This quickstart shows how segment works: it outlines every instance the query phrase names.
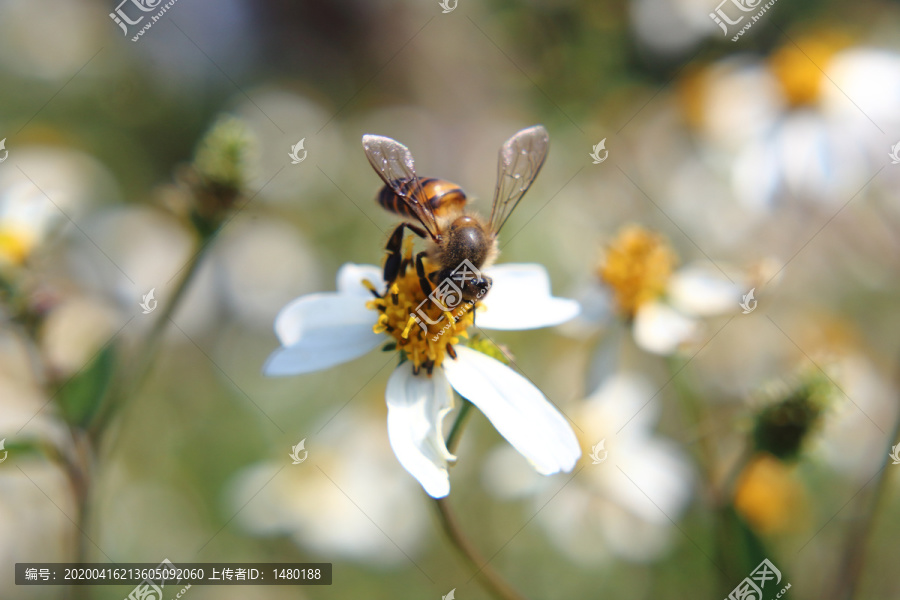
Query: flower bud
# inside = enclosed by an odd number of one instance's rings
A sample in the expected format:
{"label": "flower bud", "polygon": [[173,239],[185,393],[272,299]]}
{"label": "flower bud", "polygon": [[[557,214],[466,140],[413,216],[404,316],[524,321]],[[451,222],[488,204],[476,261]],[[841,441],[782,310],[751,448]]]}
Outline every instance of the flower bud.
{"label": "flower bud", "polygon": [[807,378],[779,399],[763,408],[756,417],[753,429],[753,441],[756,450],[767,452],[782,460],[789,460],[797,457],[809,435],[819,424],[831,387],[828,381],[818,375]]}
{"label": "flower bud", "polygon": [[222,223],[244,193],[248,176],[248,159],[252,146],[252,139],[243,122],[233,117],[221,117],[210,129],[200,142],[196,151],[193,163],[184,176],[194,196],[194,204],[191,213],[191,219],[201,235],[207,236],[212,234]]}

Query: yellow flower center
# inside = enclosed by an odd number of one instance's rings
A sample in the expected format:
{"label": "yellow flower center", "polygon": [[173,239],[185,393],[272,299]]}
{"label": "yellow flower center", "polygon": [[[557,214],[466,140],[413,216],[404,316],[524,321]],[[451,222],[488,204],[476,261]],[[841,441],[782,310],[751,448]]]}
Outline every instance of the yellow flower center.
{"label": "yellow flower center", "polygon": [[0,228],[0,262],[5,262],[18,265],[23,263],[31,251],[35,243],[33,235],[13,228],[8,227],[6,228]]}
{"label": "yellow flower center", "polygon": [[606,248],[598,272],[600,279],[612,289],[617,307],[626,317],[633,317],[639,307],[645,303],[655,299],[664,293],[677,260],[676,256],[663,237],[636,225],[632,225],[624,228]]}
{"label": "yellow flower center", "polygon": [[791,106],[809,105],[818,99],[825,76],[822,69],[827,69],[828,62],[837,52],[851,43],[847,36],[838,32],[819,32],[814,36],[804,36],[797,39],[797,44],[789,42],[774,52],[769,59],[772,71],[779,81]]}
{"label": "yellow flower center", "polygon": [[[373,328],[375,333],[386,333],[394,338],[396,345],[413,364],[414,372],[418,373],[423,367],[430,376],[435,367],[439,367],[447,354],[455,358],[453,345],[459,343],[460,338],[468,338],[467,329],[473,324],[475,311],[481,303],[470,304],[457,296],[452,304],[449,300],[432,299],[422,290],[412,254],[413,238],[407,238],[400,273],[394,282],[389,285],[383,294],[379,294],[372,283],[367,280],[363,282],[377,297],[367,302],[367,307],[380,312],[378,321]],[[427,275],[439,269],[424,258],[423,263]]]}
{"label": "yellow flower center", "polygon": [[792,469],[771,455],[763,453],[753,458],[741,473],[736,486],[734,505],[738,512],[759,531],[766,534],[772,534],[788,530],[802,512],[805,499],[803,488],[796,479]]}

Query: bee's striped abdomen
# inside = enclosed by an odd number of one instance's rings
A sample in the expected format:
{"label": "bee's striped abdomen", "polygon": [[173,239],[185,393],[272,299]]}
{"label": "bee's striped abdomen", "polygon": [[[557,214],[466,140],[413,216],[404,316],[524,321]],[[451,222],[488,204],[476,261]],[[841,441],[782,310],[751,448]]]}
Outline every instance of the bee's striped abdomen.
{"label": "bee's striped abdomen", "polygon": [[[462,189],[456,184],[443,180],[432,178],[420,178],[419,180],[424,196],[422,200],[437,217],[453,214],[461,211],[466,202],[467,198]],[[386,185],[380,191],[376,199],[382,207],[393,213],[415,219],[415,215],[404,199],[396,194],[391,187]],[[404,180],[395,183],[404,194],[411,194],[413,190],[413,180]]]}

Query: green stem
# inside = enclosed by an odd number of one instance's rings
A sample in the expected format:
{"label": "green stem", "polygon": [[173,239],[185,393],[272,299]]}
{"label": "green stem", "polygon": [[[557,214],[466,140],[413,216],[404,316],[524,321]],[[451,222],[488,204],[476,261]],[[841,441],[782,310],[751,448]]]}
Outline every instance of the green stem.
{"label": "green stem", "polygon": [[[151,329],[142,347],[142,353],[137,361],[135,369],[130,371],[124,370],[117,373],[104,396],[99,410],[89,427],[84,430],[73,428],[73,436],[79,444],[79,461],[67,465],[67,472],[73,488],[78,506],[78,530],[79,541],[76,546],[76,562],[85,562],[87,558],[86,534],[90,515],[91,485],[95,472],[95,454],[101,446],[104,435],[118,410],[122,408],[126,399],[133,397],[143,385],[153,366],[153,362],[168,324],[184,297],[213,239],[211,235],[201,240],[201,245],[196,255],[192,258],[171,299],[166,303]],[[86,588],[75,592],[79,598],[87,597],[87,586],[75,586]]]}
{"label": "green stem", "polygon": [[[856,521],[856,526],[848,536],[848,540],[844,545],[844,556],[840,563],[841,569],[833,597],[837,600],[852,600],[856,596],[860,581],[863,575],[867,551],[874,528],[876,517],[887,501],[885,491],[887,487],[888,473],[891,468],[889,461],[890,448],[885,448],[884,464],[877,476],[875,489],[871,497],[870,504],[863,518]],[[895,421],[890,445],[900,444],[900,414]]]}
{"label": "green stem", "polygon": [[462,399],[462,405],[458,414],[450,429],[446,442],[446,446],[450,453],[455,453],[456,448],[460,440],[460,437],[469,413],[472,407],[471,403],[465,399]]}
{"label": "green stem", "polygon": [[[715,484],[716,477],[717,451],[712,440],[705,431],[706,424],[710,422],[707,406],[690,387],[676,376],[674,382],[676,393],[681,403],[683,412],[696,428],[697,434],[697,444],[694,448],[695,459],[702,469],[706,483],[706,492],[713,506],[713,541],[717,554],[724,562],[723,569],[718,570],[719,585],[723,589],[728,589],[737,569],[734,569],[729,534],[728,499],[733,478],[728,476],[721,486]],[[671,374],[680,373],[679,366],[671,358],[667,363]]]}
{"label": "green stem", "polygon": [[[89,497],[95,471],[95,458],[91,441],[83,429],[72,426],[70,430],[73,442],[73,457],[63,459],[72,489],[76,505],[76,521],[78,525],[74,532],[75,537],[75,544],[76,562],[82,563],[88,561],[88,536],[84,533],[89,525]],[[66,596],[79,600],[88,600],[91,596],[92,586],[70,586]]]}
{"label": "green stem", "polygon": [[487,591],[500,600],[524,600],[524,597],[518,594],[487,562],[464,534],[450,506],[447,498],[434,499],[440,520],[445,532],[450,540],[472,568],[476,569],[476,576]]}
{"label": "green stem", "polygon": [[161,341],[171,319],[180,305],[206,253],[214,240],[214,235],[202,240],[199,250],[188,265],[171,298],[163,307],[161,312],[155,321],[142,347],[143,352],[136,362],[136,366],[133,371],[119,374],[107,395],[89,431],[96,441],[106,429],[115,413],[123,404],[122,400],[132,396],[142,387],[152,368]]}
{"label": "green stem", "polygon": [[[476,572],[476,576],[485,589],[499,600],[525,600],[498,572],[493,569],[463,532],[458,520],[451,508],[447,497],[434,500],[440,522],[448,538],[462,556]],[[464,399],[463,403],[449,432],[446,443],[448,449],[452,454],[458,445],[460,437],[472,407],[471,403]]]}

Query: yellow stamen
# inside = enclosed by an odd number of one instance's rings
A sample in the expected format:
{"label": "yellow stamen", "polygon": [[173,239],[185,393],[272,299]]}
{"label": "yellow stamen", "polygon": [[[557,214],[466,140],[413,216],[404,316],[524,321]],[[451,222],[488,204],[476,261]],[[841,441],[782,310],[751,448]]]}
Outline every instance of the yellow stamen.
{"label": "yellow stamen", "polygon": [[[447,352],[447,346],[458,343],[461,338],[468,338],[467,328],[473,325],[475,311],[480,305],[462,301],[456,306],[449,306],[450,311],[442,310],[441,305],[428,298],[422,288],[414,265],[412,239],[408,238],[404,251],[404,270],[380,297],[368,301],[366,306],[381,313],[377,323],[373,328],[374,333],[387,333],[395,339],[397,349],[402,350],[417,370],[424,367],[427,373],[440,366]],[[438,268],[425,259],[423,265],[427,274],[434,273]]]}
{"label": "yellow stamen", "polygon": [[598,272],[600,279],[612,289],[619,311],[628,317],[633,317],[640,306],[657,298],[664,293],[677,260],[676,256],[663,237],[634,224],[624,228],[607,247]]}
{"label": "yellow stamen", "polygon": [[416,322],[416,317],[410,316],[406,326],[402,332],[402,336],[404,339],[408,339],[409,333],[412,327]]}

